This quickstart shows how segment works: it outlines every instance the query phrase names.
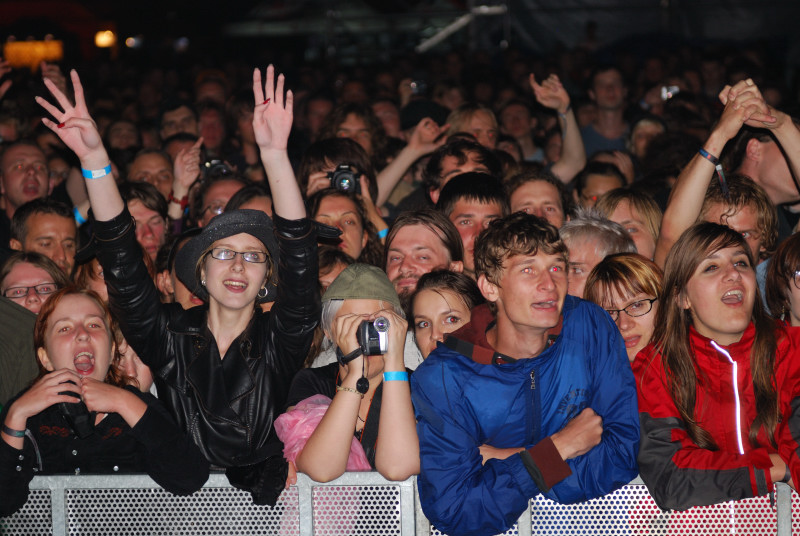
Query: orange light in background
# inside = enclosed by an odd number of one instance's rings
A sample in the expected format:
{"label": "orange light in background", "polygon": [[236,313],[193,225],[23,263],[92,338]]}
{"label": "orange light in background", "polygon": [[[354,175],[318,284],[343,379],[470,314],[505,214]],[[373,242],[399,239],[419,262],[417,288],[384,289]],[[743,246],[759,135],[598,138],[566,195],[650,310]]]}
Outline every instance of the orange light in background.
{"label": "orange light in background", "polygon": [[116,35],[113,31],[109,30],[103,30],[105,31],[100,31],[95,34],[95,45],[99,48],[108,48],[113,47],[116,43],[117,39]]}
{"label": "orange light in background", "polygon": [[3,57],[9,62],[11,66],[16,68],[27,67],[33,71],[37,70],[41,61],[54,62],[59,61],[63,59],[63,42],[59,40],[47,40],[45,41],[10,41],[5,43],[3,47]]}

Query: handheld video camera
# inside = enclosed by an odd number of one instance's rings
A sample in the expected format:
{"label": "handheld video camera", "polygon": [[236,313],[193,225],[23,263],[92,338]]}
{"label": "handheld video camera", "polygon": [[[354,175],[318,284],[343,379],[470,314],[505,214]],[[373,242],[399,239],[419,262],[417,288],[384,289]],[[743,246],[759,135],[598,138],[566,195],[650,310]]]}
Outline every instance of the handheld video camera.
{"label": "handheld video camera", "polygon": [[372,321],[365,321],[360,324],[357,333],[357,340],[363,353],[365,356],[382,355],[386,353],[388,349],[388,332],[390,325],[388,320],[384,317],[379,317]]}

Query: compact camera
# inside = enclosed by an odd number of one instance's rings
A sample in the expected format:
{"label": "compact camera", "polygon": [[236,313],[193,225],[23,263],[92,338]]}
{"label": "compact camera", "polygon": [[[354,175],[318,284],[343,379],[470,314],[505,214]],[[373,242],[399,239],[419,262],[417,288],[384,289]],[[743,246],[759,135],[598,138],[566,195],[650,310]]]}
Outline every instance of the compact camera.
{"label": "compact camera", "polygon": [[[60,395],[67,395],[76,397],[78,401],[73,403],[61,402],[58,406],[60,411],[73,433],[80,438],[83,439],[91,435],[94,429],[94,422],[96,414],[88,411],[88,409],[77,393],[70,391],[59,392]],[[65,382],[77,385],[73,380]]]}
{"label": "compact camera", "polygon": [[361,191],[359,179],[361,175],[352,164],[346,163],[342,163],[337,166],[334,171],[328,172],[327,175],[330,179],[331,183],[331,187],[341,192],[349,194],[361,194]]}
{"label": "compact camera", "polygon": [[390,325],[388,319],[384,317],[379,317],[371,321],[365,321],[360,324],[357,333],[357,340],[364,355],[366,356],[386,354],[388,347],[388,332]]}

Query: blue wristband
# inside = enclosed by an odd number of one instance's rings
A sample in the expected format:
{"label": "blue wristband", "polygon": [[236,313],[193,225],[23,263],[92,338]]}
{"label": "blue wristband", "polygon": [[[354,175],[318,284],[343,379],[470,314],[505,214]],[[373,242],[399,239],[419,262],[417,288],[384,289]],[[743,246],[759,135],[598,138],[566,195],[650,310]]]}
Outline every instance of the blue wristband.
{"label": "blue wristband", "polygon": [[83,177],[87,179],[95,179],[104,177],[111,174],[111,166],[110,164],[105,167],[99,170],[89,170],[82,168],[81,169]]}
{"label": "blue wristband", "polygon": [[376,233],[376,234],[379,239],[384,239],[388,234],[388,227]]}
{"label": "blue wristband", "polygon": [[80,226],[85,223],[86,223],[87,220],[81,215],[79,210],[76,206],[75,208],[74,206],[73,211],[74,218],[78,226]]}
{"label": "blue wristband", "polygon": [[389,371],[383,373],[383,381],[408,381],[408,373],[404,371]]}

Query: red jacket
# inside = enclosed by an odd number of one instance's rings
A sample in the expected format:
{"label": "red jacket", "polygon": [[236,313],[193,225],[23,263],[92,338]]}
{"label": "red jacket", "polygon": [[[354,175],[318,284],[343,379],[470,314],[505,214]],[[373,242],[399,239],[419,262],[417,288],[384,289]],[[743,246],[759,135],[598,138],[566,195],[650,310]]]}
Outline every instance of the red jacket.
{"label": "red jacket", "polygon": [[640,352],[633,364],[637,385],[641,430],[641,444],[638,458],[641,476],[657,504],[663,509],[683,510],[693,506],[711,504],[765,494],[772,490],[773,483],[768,472],[772,464],[768,454],[778,452],[789,465],[795,482],[800,482],[800,461],[797,442],[791,436],[800,437],[800,413],[793,415],[792,402],[800,404],[798,393],[800,373],[800,330],[778,328],[778,348],[775,361],[780,420],[775,433],[778,450],[772,447],[763,428],[758,433],[758,447],[753,446],[748,439],[750,427],[757,415],[753,382],[750,367],[750,353],[755,333],[754,325],[750,324],[739,342],[726,347],[715,347],[715,342],[690,329],[690,341],[698,380],[694,418],[712,437],[719,450],[700,449],[690,438],[669,393],[660,354],[650,345]]}

